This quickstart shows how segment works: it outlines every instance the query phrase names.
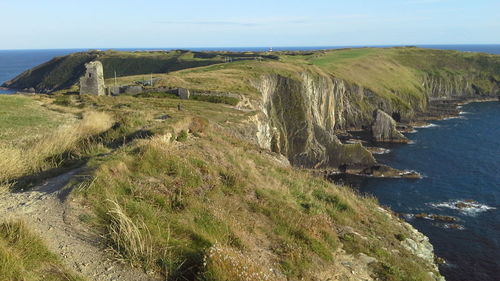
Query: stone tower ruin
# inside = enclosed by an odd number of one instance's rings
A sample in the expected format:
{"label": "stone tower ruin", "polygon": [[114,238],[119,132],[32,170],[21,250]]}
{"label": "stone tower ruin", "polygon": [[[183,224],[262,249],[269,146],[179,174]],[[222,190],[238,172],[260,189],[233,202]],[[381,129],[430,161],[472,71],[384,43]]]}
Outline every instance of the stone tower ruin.
{"label": "stone tower ruin", "polygon": [[80,94],[105,95],[105,87],[102,63],[98,61],[93,61],[85,64],[86,70],[85,75],[80,78]]}

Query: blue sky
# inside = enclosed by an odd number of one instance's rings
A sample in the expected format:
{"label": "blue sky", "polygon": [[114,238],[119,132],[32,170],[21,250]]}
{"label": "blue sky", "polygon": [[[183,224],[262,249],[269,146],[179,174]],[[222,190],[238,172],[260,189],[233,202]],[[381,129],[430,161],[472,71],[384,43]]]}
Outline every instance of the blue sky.
{"label": "blue sky", "polygon": [[500,43],[500,0],[383,0],[373,1],[297,0],[207,1],[183,0],[176,1],[164,0],[122,0],[118,1],[92,0],[0,0],[0,49],[68,48],[201,47],[305,46],[443,44]]}

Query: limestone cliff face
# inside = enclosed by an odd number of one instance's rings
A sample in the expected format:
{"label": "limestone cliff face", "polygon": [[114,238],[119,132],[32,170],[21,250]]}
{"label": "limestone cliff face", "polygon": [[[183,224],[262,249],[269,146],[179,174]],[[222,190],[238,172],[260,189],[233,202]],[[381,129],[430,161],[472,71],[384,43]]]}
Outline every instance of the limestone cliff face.
{"label": "limestone cliff face", "polygon": [[389,115],[381,110],[376,110],[374,113],[374,121],[371,127],[372,136],[375,141],[382,142],[392,142],[407,143],[408,139],[396,129],[396,123],[394,119]]}
{"label": "limestone cliff face", "polygon": [[257,139],[260,146],[287,156],[293,165],[305,167],[337,167],[342,164],[347,164],[357,166],[366,166],[376,163],[370,152],[358,144],[342,144],[335,135],[335,130],[346,126],[346,115],[353,114],[350,110],[356,110],[348,102],[345,85],[341,82],[326,76],[313,76],[304,72],[299,79],[290,78],[277,75],[265,75],[255,85],[262,94],[261,113],[255,120],[258,128]]}
{"label": "limestone cliff face", "polygon": [[[402,108],[395,102],[358,85],[332,76],[315,73],[304,72],[292,77],[287,77],[276,74],[263,75],[254,85],[262,95],[262,99],[256,107],[262,111],[256,116],[252,117],[252,121],[256,128],[256,141],[262,147],[287,156],[293,165],[318,168],[323,167],[337,167],[343,164],[358,166],[368,166],[374,164],[375,160],[369,152],[360,145],[343,145],[335,135],[336,131],[352,128],[371,127],[376,141],[407,142],[406,138],[396,130],[394,121],[390,115],[397,112],[409,120],[419,113],[425,112],[429,101],[440,99],[465,99],[495,97],[500,94],[499,81],[486,80],[482,77],[447,76],[426,74],[422,78],[421,98],[410,107]],[[374,111],[385,113],[373,116]]]}
{"label": "limestone cliff face", "polygon": [[494,77],[485,77],[478,75],[470,74],[469,76],[453,75],[443,75],[427,74],[423,76],[422,85],[426,95],[430,98],[428,100],[445,99],[482,98],[487,97],[497,97],[500,93],[500,81],[496,81]]}

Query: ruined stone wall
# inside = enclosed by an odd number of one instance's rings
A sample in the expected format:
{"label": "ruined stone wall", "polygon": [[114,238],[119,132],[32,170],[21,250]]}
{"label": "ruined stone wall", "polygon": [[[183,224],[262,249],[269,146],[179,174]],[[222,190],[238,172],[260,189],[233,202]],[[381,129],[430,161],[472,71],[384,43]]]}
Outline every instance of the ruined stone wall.
{"label": "ruined stone wall", "polygon": [[104,95],[105,95],[105,87],[102,62],[97,61],[93,61],[85,64],[86,70],[85,75],[80,78],[80,94]]}

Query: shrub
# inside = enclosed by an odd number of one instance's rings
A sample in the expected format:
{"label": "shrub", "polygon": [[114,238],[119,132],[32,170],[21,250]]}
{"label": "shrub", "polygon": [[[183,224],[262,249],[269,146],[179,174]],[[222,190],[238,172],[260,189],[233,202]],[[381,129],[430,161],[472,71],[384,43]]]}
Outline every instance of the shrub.
{"label": "shrub", "polygon": [[72,96],[66,95],[58,95],[53,102],[55,104],[65,106],[69,106],[73,105],[73,101],[71,97]]}
{"label": "shrub", "polygon": [[188,132],[185,130],[181,130],[183,131],[180,131],[176,139],[177,141],[182,142],[186,141],[188,137]]}
{"label": "shrub", "polygon": [[225,96],[204,95],[192,95],[191,99],[199,101],[203,101],[213,103],[221,103],[230,105],[235,106],[239,103],[239,99],[233,97]]}

